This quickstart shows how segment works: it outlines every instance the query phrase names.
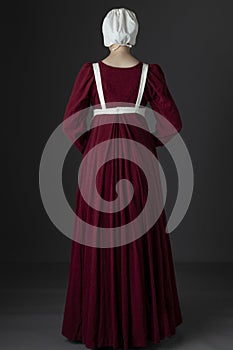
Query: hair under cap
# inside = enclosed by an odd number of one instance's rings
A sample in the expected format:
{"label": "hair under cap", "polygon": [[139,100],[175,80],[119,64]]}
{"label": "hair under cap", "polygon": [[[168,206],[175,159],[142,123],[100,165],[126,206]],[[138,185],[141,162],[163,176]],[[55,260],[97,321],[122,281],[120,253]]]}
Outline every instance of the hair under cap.
{"label": "hair under cap", "polygon": [[109,11],[105,17],[102,24],[102,30],[104,42],[104,46],[108,47],[115,43],[121,45],[132,47],[136,42],[136,38],[138,31],[138,22],[135,13],[125,8],[117,8]]}

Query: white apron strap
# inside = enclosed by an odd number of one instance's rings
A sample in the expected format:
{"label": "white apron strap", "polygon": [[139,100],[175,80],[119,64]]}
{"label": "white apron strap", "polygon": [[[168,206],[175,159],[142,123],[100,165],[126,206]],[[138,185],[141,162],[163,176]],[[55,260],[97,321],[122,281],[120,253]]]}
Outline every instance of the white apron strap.
{"label": "white apron strap", "polygon": [[99,97],[100,102],[102,109],[104,109],[106,108],[106,104],[105,103],[103,91],[101,79],[100,71],[98,62],[94,63],[92,63],[95,77],[96,84]]}
{"label": "white apron strap", "polygon": [[142,98],[144,91],[147,75],[148,69],[148,65],[147,63],[143,63],[142,69],[140,82],[138,94],[137,99],[135,106],[137,109],[140,106]]}
{"label": "white apron strap", "polygon": [[[106,109],[106,105],[105,103],[102,85],[101,79],[100,70],[98,62],[94,62],[96,63],[92,63],[95,77],[96,84],[100,102],[102,109]],[[148,69],[148,65],[147,63],[143,63],[141,75],[140,82],[137,99],[135,106],[137,109],[140,106],[142,98],[144,92],[147,75]]]}

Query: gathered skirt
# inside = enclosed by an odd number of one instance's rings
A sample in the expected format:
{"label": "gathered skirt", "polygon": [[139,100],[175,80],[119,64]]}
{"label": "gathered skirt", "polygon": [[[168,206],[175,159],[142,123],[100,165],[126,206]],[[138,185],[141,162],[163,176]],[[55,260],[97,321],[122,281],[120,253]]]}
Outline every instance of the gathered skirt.
{"label": "gathered skirt", "polygon": [[[83,342],[87,348],[93,349],[105,346],[127,350],[131,347],[147,347],[150,342],[159,343],[161,339],[174,335],[178,325],[182,323],[182,316],[179,302],[174,265],[169,234],[165,230],[167,221],[164,208],[155,223],[144,234],[128,243],[121,245],[108,247],[94,246],[83,244],[76,240],[72,241],[68,282],[62,327],[62,335],[70,340]],[[105,146],[102,152],[96,151],[94,157],[85,167],[87,177],[95,182],[99,196],[110,202],[117,199],[116,183],[123,178],[127,179],[132,183],[134,191],[132,200],[130,200],[128,206],[115,213],[99,211],[86,203],[78,186],[77,190],[75,212],[83,221],[96,226],[108,228],[127,224],[141,213],[148,198],[148,180],[143,171],[134,161],[134,157],[147,164],[153,176],[149,181],[154,183],[151,190],[157,204],[161,199],[161,186],[159,170],[149,158],[145,159],[138,148],[130,144],[127,150],[130,154],[130,160],[119,157],[109,160],[96,172],[97,164],[102,164],[103,158],[108,156],[109,149]],[[127,139],[137,141],[151,152],[151,157],[157,157],[154,136],[148,132],[144,117],[137,115],[130,115],[133,125],[115,122],[119,116],[112,116],[112,123],[102,125],[98,124],[98,119],[102,116],[96,116],[93,121],[94,127],[89,131],[82,159],[97,145],[110,139],[118,139],[119,144]],[[79,228],[80,238],[88,234],[88,228],[84,228],[81,233]],[[121,154],[115,150],[116,155]]]}

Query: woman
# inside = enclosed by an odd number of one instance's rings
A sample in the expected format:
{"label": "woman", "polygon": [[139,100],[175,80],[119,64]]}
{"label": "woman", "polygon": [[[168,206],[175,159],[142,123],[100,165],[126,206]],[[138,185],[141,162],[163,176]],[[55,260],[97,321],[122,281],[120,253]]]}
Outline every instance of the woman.
{"label": "woman", "polygon": [[[135,43],[138,30],[138,22],[135,14],[126,8],[111,9],[104,19],[102,28],[105,46],[109,48],[110,54],[104,59],[94,63],[84,63],[76,78],[65,112],[64,119],[68,126],[64,126],[64,131],[72,140],[83,156],[83,162],[95,148],[104,145],[101,151],[95,151],[95,157],[85,167],[83,181],[89,176],[90,186],[93,179],[98,190],[98,198],[108,201],[109,205],[118,199],[129,198],[127,206],[118,211],[99,211],[86,203],[79,189],[77,191],[75,212],[77,216],[94,227],[109,228],[109,234],[112,227],[122,227],[135,219],[142,211],[148,198],[148,180],[133,157],[140,162],[148,163],[149,170],[153,175],[152,195],[157,199],[155,208],[160,201],[161,189],[158,169],[152,161],[157,157],[156,147],[161,146],[183,127],[179,112],[166,84],[164,73],[158,64],[146,64],[132,56],[130,49]],[[90,236],[88,229],[74,227],[79,238],[72,241],[72,245],[69,278],[62,329],[62,334],[70,340],[83,342],[87,348],[98,348],[104,346],[127,349],[131,347],[147,347],[149,342],[158,343],[162,339],[173,335],[177,326],[182,322],[182,318],[177,291],[169,235],[165,233],[166,223],[165,212],[163,208],[154,225],[141,235],[133,238],[134,232],[130,231],[131,238],[122,245],[123,240],[111,246],[94,244],[82,244],[81,240]],[[144,112],[148,101],[153,111],[165,118],[158,119],[156,125],[156,136],[149,132]],[[124,142],[130,140],[137,141],[122,148],[125,153],[130,152],[130,160],[120,156],[110,160],[107,155],[112,149],[106,142],[117,139],[118,144],[114,144],[113,150],[117,154]],[[134,191],[132,199],[124,191],[117,193],[116,185],[124,177],[132,183]],[[86,114],[82,112],[91,105],[99,107],[94,108],[90,131],[86,129]],[[146,158],[141,156],[141,148],[137,148],[138,142],[153,155]],[[111,107],[114,102],[130,103],[130,109]],[[76,113],[76,122],[69,125],[70,117]],[[169,121],[175,128],[165,127],[164,120]],[[81,137],[75,140],[74,132],[81,132]],[[103,164],[96,174],[97,164]],[[144,217],[149,218],[148,211]]]}

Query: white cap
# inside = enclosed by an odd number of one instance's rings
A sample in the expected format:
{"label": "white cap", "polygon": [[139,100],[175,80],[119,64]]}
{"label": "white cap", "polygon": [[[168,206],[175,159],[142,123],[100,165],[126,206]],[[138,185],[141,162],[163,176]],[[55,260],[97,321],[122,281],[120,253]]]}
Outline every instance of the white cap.
{"label": "white cap", "polygon": [[125,8],[117,8],[109,11],[105,17],[102,24],[102,30],[104,41],[104,46],[108,47],[115,43],[123,46],[127,46],[132,47],[136,42],[136,38],[138,31],[138,22],[135,13]]}

